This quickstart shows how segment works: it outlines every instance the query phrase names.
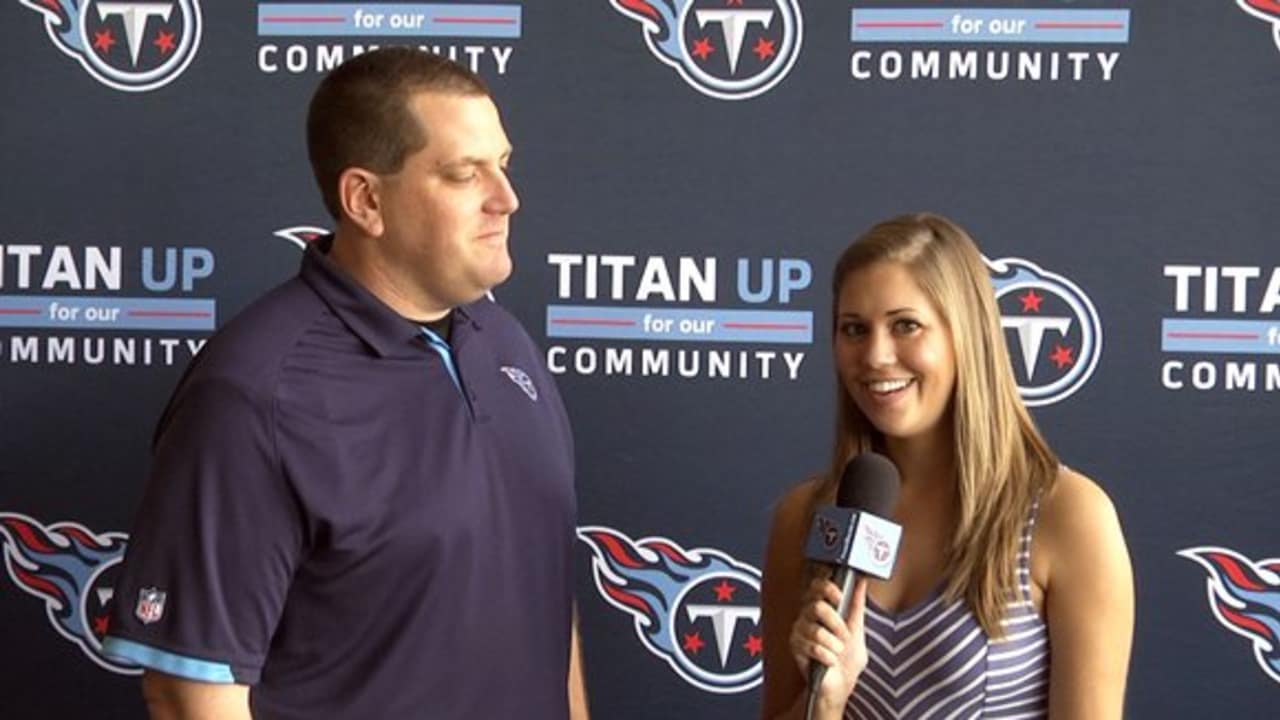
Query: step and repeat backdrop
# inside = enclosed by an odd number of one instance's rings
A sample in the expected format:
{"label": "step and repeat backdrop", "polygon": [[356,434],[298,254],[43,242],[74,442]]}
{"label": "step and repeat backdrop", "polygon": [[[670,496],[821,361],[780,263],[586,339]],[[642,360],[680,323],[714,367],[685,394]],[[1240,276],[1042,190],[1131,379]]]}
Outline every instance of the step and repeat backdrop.
{"label": "step and repeat backdrop", "polygon": [[514,179],[523,204],[512,225],[516,274],[495,292],[543,347],[576,425],[579,473],[578,600],[595,718],[753,718],[761,687],[760,568],[772,504],[788,487],[824,466],[834,418],[828,285],[833,258],[860,231],[891,214],[936,210],[967,226],[987,256],[1024,398],[1065,462],[1097,479],[1117,503],[1134,561],[1139,607],[1127,706],[1131,717],[1272,717],[1280,685],[1280,244],[1280,3],[1274,0],[961,2],[813,0],[594,0],[486,3],[7,0],[0,4],[0,159],[0,555],[0,718],[140,718],[139,671],[100,654],[113,588],[146,471],[153,425],[179,375],[211,334],[252,299],[296,271],[301,249],[327,227],[305,156],[302,124],[309,96],[324,72],[374,46],[407,45],[458,59],[491,82],[515,148]]}

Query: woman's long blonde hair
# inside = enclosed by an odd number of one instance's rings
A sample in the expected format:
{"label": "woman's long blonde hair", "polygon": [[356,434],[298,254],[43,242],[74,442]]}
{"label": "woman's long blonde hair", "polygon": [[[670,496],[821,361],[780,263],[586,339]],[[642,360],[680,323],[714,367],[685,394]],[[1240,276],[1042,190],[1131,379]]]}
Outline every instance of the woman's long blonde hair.
{"label": "woman's long blonde hair", "polygon": [[[832,296],[833,338],[842,286],[852,272],[882,261],[899,263],[906,268],[949,325],[955,347],[956,381],[951,406],[957,480],[958,520],[947,551],[948,578],[944,593],[949,600],[964,598],[989,637],[1003,637],[1001,622],[1007,602],[1017,596],[1016,559],[1033,501],[1054,484],[1059,462],[1037,429],[1018,394],[990,277],[976,244],[962,228],[942,216],[924,213],[896,217],[872,227],[843,252],[833,273]],[[847,461],[868,450],[883,450],[883,439],[858,409],[837,377],[838,393],[836,431],[831,467],[814,492],[813,502],[830,502]]]}

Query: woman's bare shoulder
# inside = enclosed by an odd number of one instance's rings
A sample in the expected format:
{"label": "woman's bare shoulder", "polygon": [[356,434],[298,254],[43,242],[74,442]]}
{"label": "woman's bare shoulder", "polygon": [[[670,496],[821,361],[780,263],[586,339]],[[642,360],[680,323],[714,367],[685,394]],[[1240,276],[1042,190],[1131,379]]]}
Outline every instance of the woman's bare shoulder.
{"label": "woman's bare shoulder", "polygon": [[1103,488],[1092,479],[1077,471],[1062,467],[1054,485],[1042,502],[1037,538],[1041,558],[1048,561],[1051,566],[1060,564],[1063,559],[1080,554],[1087,549],[1103,552],[1110,550],[1117,541],[1123,543],[1119,520],[1114,504]]}

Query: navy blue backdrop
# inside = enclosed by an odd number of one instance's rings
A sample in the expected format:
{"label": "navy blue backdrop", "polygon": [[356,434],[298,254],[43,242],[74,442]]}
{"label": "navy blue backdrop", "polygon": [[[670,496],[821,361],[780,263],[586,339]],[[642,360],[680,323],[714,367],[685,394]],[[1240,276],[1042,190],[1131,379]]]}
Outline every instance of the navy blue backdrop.
{"label": "navy blue backdrop", "polygon": [[107,663],[97,649],[111,590],[144,477],[152,425],[180,373],[205,338],[253,298],[295,271],[301,247],[327,223],[305,159],[302,124],[306,103],[323,71],[373,45],[407,44],[459,58],[491,81],[516,149],[514,177],[523,205],[512,226],[516,274],[495,292],[544,347],[576,426],[580,475],[579,594],[590,696],[596,718],[752,717],[759,698],[758,575],[772,502],[789,486],[825,464],[833,417],[827,284],[833,256],[864,227],[895,213],[926,209],[949,215],[971,230],[989,260],[1025,400],[1065,461],[1101,482],[1117,504],[1135,563],[1139,609],[1128,704],[1132,717],[1265,717],[1280,683],[1280,538],[1275,528],[1280,331],[1280,183],[1275,121],[1280,115],[1280,5],[1270,0],[1005,2],[999,9],[952,2],[757,0],[586,0],[570,3],[105,3],[94,0],[10,0],[0,6],[0,158],[0,428],[0,629],[0,718],[140,717],[136,669]]}

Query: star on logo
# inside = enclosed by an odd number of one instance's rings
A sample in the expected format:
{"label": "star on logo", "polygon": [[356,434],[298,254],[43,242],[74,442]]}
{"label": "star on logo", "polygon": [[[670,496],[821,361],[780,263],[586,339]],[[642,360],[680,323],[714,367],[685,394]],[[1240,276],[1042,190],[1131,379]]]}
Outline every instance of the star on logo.
{"label": "star on logo", "polygon": [[1027,289],[1029,290],[1018,298],[1022,304],[1022,312],[1040,312],[1043,296],[1039,295],[1032,289]]}
{"label": "star on logo", "polygon": [[1055,350],[1049,357],[1055,364],[1059,370],[1074,364],[1073,352],[1072,348],[1059,345],[1055,345]]}
{"label": "star on logo", "polygon": [[753,657],[758,656],[762,651],[762,638],[753,634],[748,636],[747,641],[741,646]]}
{"label": "star on logo", "polygon": [[104,55],[108,53],[111,47],[117,43],[110,29],[99,32],[95,32],[94,35],[93,47],[98,50]]}
{"label": "star on logo", "polygon": [[162,55],[167,55],[172,52],[176,48],[175,35],[171,32],[160,31],[152,44],[158,48]]}
{"label": "star on logo", "polygon": [[760,37],[751,51],[756,54],[761,62],[776,54],[775,45],[774,41]]}
{"label": "star on logo", "polygon": [[696,56],[701,60],[705,62],[709,56],[715,51],[709,39],[704,37],[696,41],[694,48],[691,52],[692,55]]}
{"label": "star on logo", "polygon": [[684,635],[684,640],[682,644],[683,649],[691,653],[696,654],[705,646],[705,642],[701,639],[699,631],[693,633]]}
{"label": "star on logo", "polygon": [[726,581],[722,579],[720,583],[712,588],[716,595],[717,602],[728,602],[733,599],[733,595],[737,588]]}

